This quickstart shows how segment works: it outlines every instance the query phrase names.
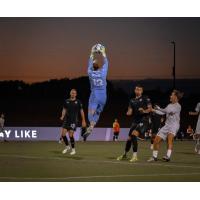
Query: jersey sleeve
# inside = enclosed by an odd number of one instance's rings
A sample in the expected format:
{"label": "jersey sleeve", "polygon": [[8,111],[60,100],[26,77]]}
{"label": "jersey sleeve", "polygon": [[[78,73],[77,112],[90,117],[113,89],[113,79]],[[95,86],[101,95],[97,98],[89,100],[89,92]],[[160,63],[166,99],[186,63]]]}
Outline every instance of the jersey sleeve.
{"label": "jersey sleeve", "polygon": [[133,108],[133,101],[131,99],[129,102],[128,108],[134,109]]}
{"label": "jersey sleeve", "polygon": [[108,68],[108,60],[105,56],[104,58],[104,62],[101,70],[102,71],[102,75],[105,77],[107,76]]}
{"label": "jersey sleeve", "polygon": [[195,109],[195,111],[199,113],[200,111],[200,103],[198,103]]}
{"label": "jersey sleeve", "polygon": [[155,110],[155,113],[159,115],[165,115],[165,113],[159,110]]}
{"label": "jersey sleeve", "polygon": [[[169,112],[169,104],[168,106],[164,108],[156,107],[157,108],[154,110],[159,111],[164,114],[170,113]],[[157,112],[157,114],[158,114],[158,113]]]}
{"label": "jersey sleeve", "polygon": [[81,101],[79,99],[79,110],[82,110],[83,109],[83,105]]}
{"label": "jersey sleeve", "polygon": [[67,103],[68,102],[64,101],[63,106],[63,108],[67,109]]}
{"label": "jersey sleeve", "polygon": [[93,59],[90,57],[88,61],[88,75],[91,74],[93,67]]}

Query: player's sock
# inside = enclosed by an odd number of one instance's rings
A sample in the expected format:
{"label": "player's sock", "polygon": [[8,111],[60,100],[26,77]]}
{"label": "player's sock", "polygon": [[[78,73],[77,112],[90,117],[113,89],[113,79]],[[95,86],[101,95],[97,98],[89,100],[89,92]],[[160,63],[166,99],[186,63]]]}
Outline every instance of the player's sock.
{"label": "player's sock", "polygon": [[153,157],[156,158],[158,157],[158,151],[157,150],[153,150]]}
{"label": "player's sock", "polygon": [[170,158],[171,156],[172,151],[173,150],[169,149],[167,151],[167,157]]}
{"label": "player's sock", "polygon": [[131,140],[127,140],[125,148],[125,156],[128,151],[129,153],[129,151],[131,147]]}
{"label": "player's sock", "polygon": [[64,142],[66,146],[69,146],[68,140],[66,136],[62,136]]}
{"label": "player's sock", "polygon": [[137,152],[133,152],[133,157],[137,158]]}
{"label": "player's sock", "polygon": [[132,137],[133,151],[133,152],[137,152],[138,146],[137,138],[134,134]]}
{"label": "player's sock", "polygon": [[100,112],[96,111],[93,116],[93,119],[95,123],[97,123],[99,119],[100,115]]}
{"label": "player's sock", "polygon": [[72,149],[76,148],[75,147],[75,141],[73,135],[71,138],[70,136],[70,141]]}

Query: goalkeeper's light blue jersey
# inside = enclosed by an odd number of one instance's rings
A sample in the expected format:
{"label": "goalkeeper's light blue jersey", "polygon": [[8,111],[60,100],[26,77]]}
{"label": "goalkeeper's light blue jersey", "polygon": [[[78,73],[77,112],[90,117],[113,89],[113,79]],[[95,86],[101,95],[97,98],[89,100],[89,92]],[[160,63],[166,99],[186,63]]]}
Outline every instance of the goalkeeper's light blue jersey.
{"label": "goalkeeper's light blue jersey", "polygon": [[99,69],[95,71],[94,72],[93,65],[93,59],[91,58],[89,59],[88,66],[88,74],[90,82],[91,90],[91,91],[98,90],[106,90],[107,81],[106,80],[108,69],[108,60],[105,56],[104,61],[104,63],[102,67]]}

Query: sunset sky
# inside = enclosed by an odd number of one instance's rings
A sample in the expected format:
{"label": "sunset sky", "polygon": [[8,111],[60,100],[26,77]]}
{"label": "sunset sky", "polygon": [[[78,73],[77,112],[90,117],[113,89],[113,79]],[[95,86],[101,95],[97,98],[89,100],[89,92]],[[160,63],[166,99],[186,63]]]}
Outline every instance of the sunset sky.
{"label": "sunset sky", "polygon": [[172,73],[171,69],[173,62],[173,47],[169,42],[173,40],[176,41],[176,50],[177,55],[176,59],[177,73],[177,78],[200,78],[200,18],[0,18],[0,80],[23,80],[27,82],[34,82],[57,78],[67,77],[72,78],[86,75],[87,64],[90,48],[96,43],[101,43],[105,45],[110,64],[109,69],[108,79],[170,78]]}

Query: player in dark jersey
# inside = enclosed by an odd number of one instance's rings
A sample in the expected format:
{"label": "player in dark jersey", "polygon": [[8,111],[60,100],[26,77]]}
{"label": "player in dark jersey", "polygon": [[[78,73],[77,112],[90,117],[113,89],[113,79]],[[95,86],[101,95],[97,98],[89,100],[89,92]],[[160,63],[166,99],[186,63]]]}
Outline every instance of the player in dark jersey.
{"label": "player in dark jersey", "polygon": [[124,154],[118,157],[117,160],[120,160],[127,159],[127,155],[132,145],[133,149],[133,155],[130,161],[130,162],[134,162],[137,161],[137,154],[138,144],[137,140],[139,136],[139,138],[144,138],[145,131],[146,132],[149,128],[149,114],[151,110],[152,107],[150,99],[147,97],[142,95],[143,93],[143,87],[139,85],[138,84],[135,88],[135,98],[132,98],[130,101],[127,113],[128,117],[129,116],[133,115],[133,120],[129,133],[128,139],[126,143],[125,150]]}
{"label": "player in dark jersey", "polygon": [[66,135],[68,132],[69,136],[72,150],[70,154],[70,155],[74,155],[76,153],[75,148],[74,131],[76,131],[76,129],[78,121],[79,113],[80,113],[82,121],[82,127],[86,127],[86,124],[85,117],[81,101],[76,98],[77,94],[77,91],[74,89],[73,88],[70,92],[70,98],[66,100],[65,101],[63,107],[62,114],[60,118],[63,122],[61,132],[62,137],[64,142],[66,146],[62,153],[64,154],[71,149],[70,148],[69,143],[67,138]]}

